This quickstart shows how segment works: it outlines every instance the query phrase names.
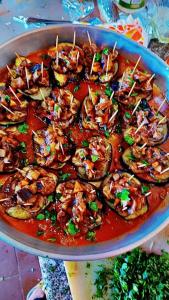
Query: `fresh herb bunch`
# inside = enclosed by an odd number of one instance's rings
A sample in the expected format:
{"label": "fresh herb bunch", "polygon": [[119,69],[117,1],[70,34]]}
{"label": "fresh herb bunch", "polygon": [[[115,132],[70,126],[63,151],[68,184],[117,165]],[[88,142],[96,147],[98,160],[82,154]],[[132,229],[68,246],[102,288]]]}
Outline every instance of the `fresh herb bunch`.
{"label": "fresh herb bunch", "polygon": [[137,248],[132,251],[114,258],[113,263],[111,268],[110,268],[101,265],[101,269],[97,273],[95,284],[96,288],[96,293],[93,297],[93,299],[101,298],[99,299],[118,300],[162,300],[169,299],[169,254],[163,251],[161,256],[154,254],[148,254]]}

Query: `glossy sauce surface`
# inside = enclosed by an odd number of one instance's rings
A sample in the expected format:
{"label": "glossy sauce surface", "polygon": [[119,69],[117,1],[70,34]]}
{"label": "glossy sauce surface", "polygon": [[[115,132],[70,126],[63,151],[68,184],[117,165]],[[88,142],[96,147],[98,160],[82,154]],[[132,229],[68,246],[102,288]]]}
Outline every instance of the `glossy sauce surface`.
{"label": "glossy sauce surface", "polygon": [[[166,185],[161,186],[152,186],[151,194],[148,198],[149,209],[146,214],[134,220],[126,221],[109,208],[105,206],[105,212],[103,216],[103,225],[98,229],[96,229],[96,241],[99,242],[109,240],[118,237],[134,230],[144,222],[163,201],[169,189]],[[84,236],[74,237],[68,237],[61,229],[54,225],[53,227],[50,220],[41,221],[32,219],[25,221],[17,220],[6,215],[1,207],[1,216],[5,221],[18,230],[35,237],[37,237],[37,231],[42,229],[45,233],[37,238],[47,241],[51,241],[50,238],[56,238],[56,243],[60,243],[64,245],[79,245],[90,244],[91,241],[86,240]],[[27,157],[30,164],[34,162],[34,157],[32,139],[32,130],[36,131],[36,130],[47,127],[36,115],[36,107],[39,103],[31,101],[29,104],[28,116],[26,121],[29,126],[28,133],[19,135],[18,139],[25,142],[27,146]],[[119,134],[113,134],[109,140],[112,146],[112,160],[110,168],[110,172],[119,169],[125,169],[121,162],[121,146],[126,147],[125,143],[121,141],[123,137]],[[81,146],[82,140],[87,140],[92,136],[96,135],[98,133],[93,131],[82,129],[80,123],[76,123],[69,127],[66,132],[75,145]],[[78,90],[74,93],[75,84],[71,83],[66,86],[74,95],[78,99],[82,102],[84,98],[88,95],[88,88],[89,82],[82,81],[79,86]],[[158,108],[161,102],[161,90],[154,85],[153,93],[154,97],[151,105]],[[67,173],[71,174],[70,179],[77,178],[77,174],[75,169],[69,162],[62,168],[62,173]],[[41,63],[42,59],[42,54],[46,54],[46,49],[29,55],[28,58],[34,62]],[[119,76],[121,74],[128,63],[121,55],[119,59],[120,66],[119,71]],[[104,89],[104,87],[97,84],[89,83],[93,90]],[[162,107],[162,113],[169,114],[168,104]],[[168,150],[169,143],[165,141],[165,143],[159,147]],[[0,81],[4,81],[4,76],[6,72],[2,70],[0,74]],[[0,181],[2,184],[6,175],[0,175]],[[48,59],[44,61],[44,64],[48,65]],[[52,172],[56,173],[59,171],[52,171]]]}

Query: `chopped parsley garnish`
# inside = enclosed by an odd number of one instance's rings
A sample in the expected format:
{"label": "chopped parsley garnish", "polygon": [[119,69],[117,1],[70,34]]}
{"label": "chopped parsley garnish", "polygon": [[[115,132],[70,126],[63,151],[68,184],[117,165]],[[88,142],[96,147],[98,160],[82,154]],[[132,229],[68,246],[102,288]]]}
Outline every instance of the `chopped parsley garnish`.
{"label": "chopped parsley garnish", "polygon": [[45,219],[45,215],[41,213],[39,213],[36,217],[37,220],[44,220]]}
{"label": "chopped parsley garnish", "polygon": [[96,162],[99,158],[99,156],[97,155],[91,155],[91,158],[92,162]]}
{"label": "chopped parsley garnish", "polygon": [[124,139],[129,145],[133,145],[134,144],[134,140],[130,135],[126,135],[125,137],[124,135]]}
{"label": "chopped parsley garnish", "polygon": [[67,232],[71,235],[76,235],[78,232],[79,231],[76,227],[72,220],[70,220],[67,225]]}
{"label": "chopped parsley garnish", "polygon": [[105,91],[105,96],[106,94],[109,98],[111,96],[113,91],[111,87],[108,85],[107,84]]}
{"label": "chopped parsley garnish", "polygon": [[86,140],[84,140],[81,142],[84,147],[88,147],[89,146],[89,142]]}
{"label": "chopped parsley garnish", "polygon": [[49,202],[53,202],[54,200],[54,195],[49,195],[47,198],[47,199]]}
{"label": "chopped parsley garnish", "polygon": [[143,185],[142,184],[141,189],[142,194],[145,194],[151,189],[147,186]]}
{"label": "chopped parsley garnish", "polygon": [[63,173],[65,174],[61,174],[59,178],[61,179],[59,180],[65,180],[70,179],[68,178],[72,175],[68,173]]}
{"label": "chopped parsley garnish", "polygon": [[54,111],[57,112],[59,111],[60,106],[56,104],[54,106]]}
{"label": "chopped parsley garnish", "polygon": [[74,92],[77,92],[79,90],[80,86],[78,84],[76,87],[75,85]]}
{"label": "chopped parsley garnish", "polygon": [[135,81],[131,78],[129,76],[130,83],[129,81],[129,86],[132,87]]}
{"label": "chopped parsley garnish", "polygon": [[104,131],[104,134],[107,139],[108,137],[109,139],[110,135],[109,131]]}
{"label": "chopped parsley garnish", "polygon": [[123,202],[128,201],[130,200],[129,194],[130,196],[130,191],[126,189],[124,189],[120,192],[117,192],[116,195],[117,199],[118,197],[122,202],[125,201]]}
{"label": "chopped parsley garnish", "polygon": [[146,165],[144,166],[148,166],[149,164],[150,163],[145,160],[141,160],[141,163],[144,164]]}
{"label": "chopped parsley garnish", "polygon": [[131,114],[130,113],[126,111],[125,113],[125,117],[128,119],[130,119],[131,118]]}
{"label": "chopped parsley garnish", "polygon": [[96,212],[98,211],[98,204],[95,202],[89,202],[89,205],[90,209]]}
{"label": "chopped parsley garnish", "polygon": [[29,126],[27,123],[24,123],[18,126],[18,131],[21,133],[26,134],[28,130]]}
{"label": "chopped parsley garnish", "polygon": [[132,161],[136,161],[134,160],[136,159],[132,152],[126,157],[130,160]]}
{"label": "chopped parsley garnish", "polygon": [[4,98],[7,103],[11,102],[10,101],[10,96],[9,95],[5,95],[5,98]]}
{"label": "chopped parsley garnish", "polygon": [[97,62],[100,61],[101,57],[101,54],[100,53],[96,53],[95,58],[96,63]]}
{"label": "chopped parsley garnish", "polygon": [[93,231],[88,231],[87,236],[86,234],[86,239],[92,241],[94,241],[96,236],[96,233]]}
{"label": "chopped parsley garnish", "polygon": [[39,229],[36,233],[37,236],[42,236],[44,233],[44,231],[40,230]]}
{"label": "chopped parsley garnish", "polygon": [[99,94],[98,90],[97,92],[96,90],[95,95],[98,96]]}
{"label": "chopped parsley garnish", "polygon": [[104,53],[102,54],[108,55],[109,53],[109,48],[104,48],[102,52]]}
{"label": "chopped parsley garnish", "polygon": [[134,92],[136,93],[133,93],[130,95],[134,97],[138,95],[138,93]]}
{"label": "chopped parsley garnish", "polygon": [[57,192],[56,191],[56,195],[55,196],[57,200],[61,200],[60,199],[62,196],[62,194]]}
{"label": "chopped parsley garnish", "polygon": [[112,98],[112,104],[117,104],[117,103],[116,99]]}
{"label": "chopped parsley garnish", "polygon": [[20,142],[19,149],[22,153],[26,153],[26,146],[25,142]]}
{"label": "chopped parsley garnish", "polygon": [[48,238],[47,241],[50,242],[56,242],[56,238],[52,237],[50,238]]}
{"label": "chopped parsley garnish", "polygon": [[50,152],[51,148],[50,145],[47,145],[46,147],[46,151],[49,152]]}
{"label": "chopped parsley garnish", "polygon": [[89,122],[90,122],[90,117],[88,116],[86,116],[86,121]]}

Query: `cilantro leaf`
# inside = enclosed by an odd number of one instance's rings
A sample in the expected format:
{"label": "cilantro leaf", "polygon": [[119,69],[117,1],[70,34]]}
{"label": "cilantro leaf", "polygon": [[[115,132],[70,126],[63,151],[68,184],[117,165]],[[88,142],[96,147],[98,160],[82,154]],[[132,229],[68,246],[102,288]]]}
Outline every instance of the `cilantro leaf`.
{"label": "cilantro leaf", "polygon": [[79,90],[80,86],[78,84],[76,87],[75,85],[74,92],[77,92]]}
{"label": "cilantro leaf", "polygon": [[18,126],[18,131],[21,133],[26,134],[28,130],[29,126],[27,123],[24,123]]}
{"label": "cilantro leaf", "polygon": [[86,239],[92,241],[94,241],[96,236],[96,233],[93,231],[88,231],[87,236],[86,234]]}
{"label": "cilantro leaf", "polygon": [[131,114],[130,113],[126,111],[125,113],[125,117],[128,119],[130,119],[131,118]]}
{"label": "cilantro leaf", "polygon": [[63,173],[65,174],[60,175],[59,179],[60,177],[60,180],[66,180],[72,175],[68,173]]}
{"label": "cilantro leaf", "polygon": [[54,195],[52,194],[48,196],[47,199],[49,202],[53,202],[54,200]]}
{"label": "cilantro leaf", "polygon": [[104,53],[102,54],[108,55],[109,53],[109,48],[105,47],[107,48],[104,48],[102,52]]}
{"label": "cilantro leaf", "polygon": [[105,96],[106,94],[109,98],[111,96],[113,91],[111,87],[108,85],[107,84],[105,91]]}
{"label": "cilantro leaf", "polygon": [[97,155],[91,155],[91,158],[92,162],[96,162],[99,158],[99,156]]}
{"label": "cilantro leaf", "polygon": [[125,137],[124,135],[124,139],[129,145],[133,145],[134,144],[134,140],[130,135],[126,135]]}
{"label": "cilantro leaf", "polygon": [[121,191],[116,193],[116,197],[118,198],[123,202],[129,201],[130,199],[129,194],[130,196],[130,191],[126,189],[124,189]]}
{"label": "cilantro leaf", "polygon": [[101,60],[101,54],[97,52],[95,56],[95,61],[97,62]]}
{"label": "cilantro leaf", "polygon": [[81,142],[84,147],[88,147],[89,146],[89,142],[86,140],[84,140]]}
{"label": "cilantro leaf", "polygon": [[142,184],[141,189],[142,194],[145,194],[151,189],[147,186],[143,185]]}
{"label": "cilantro leaf", "polygon": [[76,235],[78,232],[79,231],[76,227],[72,220],[70,220],[67,225],[67,232],[71,235]]}
{"label": "cilantro leaf", "polygon": [[89,202],[89,205],[90,209],[96,212],[98,211],[98,204],[97,203],[93,201],[94,202]]}
{"label": "cilantro leaf", "polygon": [[44,220],[45,219],[45,215],[41,213],[39,213],[36,217],[37,220]]}

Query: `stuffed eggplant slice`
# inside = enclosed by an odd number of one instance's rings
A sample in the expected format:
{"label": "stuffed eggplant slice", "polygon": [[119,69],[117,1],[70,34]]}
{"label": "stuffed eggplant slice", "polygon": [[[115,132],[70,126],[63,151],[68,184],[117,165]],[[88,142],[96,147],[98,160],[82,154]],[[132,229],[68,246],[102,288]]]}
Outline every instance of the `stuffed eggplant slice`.
{"label": "stuffed eggplant slice", "polygon": [[84,45],[83,48],[85,56],[85,75],[86,79],[94,81],[100,81],[101,83],[105,83],[109,82],[116,76],[118,69],[118,61],[117,59],[118,55],[118,51],[110,48],[105,48],[101,50],[96,47],[96,45],[92,44],[90,45]]}
{"label": "stuffed eggplant slice", "polygon": [[[61,90],[56,90],[52,91],[51,96],[42,102],[41,108],[45,113],[46,117],[54,123],[57,128],[57,126],[63,129],[67,128],[70,124],[72,124],[74,120],[77,115],[80,105],[80,101],[75,98],[72,93],[68,90],[60,89]],[[41,113],[38,114],[41,115]]]}
{"label": "stuffed eggplant slice", "polygon": [[43,210],[46,206],[50,204],[51,199],[51,195],[55,192],[57,181],[57,176],[52,173],[48,172],[42,168],[33,166],[28,166],[7,178],[1,189],[0,194],[0,201],[8,215],[14,218],[21,219],[29,219],[36,216],[39,211]]}
{"label": "stuffed eggplant slice", "polygon": [[133,145],[135,146],[130,147],[123,152],[122,158],[124,162],[132,171],[135,174],[142,179],[152,182],[157,183],[163,182],[167,182],[169,178],[169,158],[168,153],[167,153],[161,149],[156,147],[148,147],[140,148],[139,146]]}
{"label": "stuffed eggplant slice", "polygon": [[[151,146],[163,143],[167,137],[168,132],[167,123],[167,119],[160,113],[156,113],[154,110],[154,113],[140,110],[141,111],[136,111],[135,116],[136,114],[136,122],[135,126],[130,126],[125,130],[124,131],[124,140],[130,145],[135,144],[133,143],[139,144],[141,145],[145,143],[150,146]],[[137,127],[138,129],[140,125],[141,126],[140,130],[137,131]]]}
{"label": "stuffed eggplant slice", "polygon": [[102,138],[103,137],[95,136],[97,137],[92,137],[88,142],[88,143],[87,147],[79,148],[77,148],[75,154],[72,159],[73,164],[77,167],[78,174],[82,179],[93,181],[98,180],[105,176],[109,168],[109,167],[111,160],[111,146],[106,139]]}
{"label": "stuffed eggplant slice", "polygon": [[112,131],[116,116],[116,112],[118,111],[118,107],[117,103],[113,104],[111,99],[106,96],[103,92],[94,92],[91,88],[88,96],[84,99],[81,111],[82,126],[87,129],[91,129],[95,130],[102,129],[107,130],[111,132]]}
{"label": "stuffed eggplant slice", "polygon": [[23,56],[21,56],[16,58],[15,63],[14,65],[9,73],[9,80],[11,87],[15,90],[17,90],[27,96],[34,100],[42,100],[46,97],[50,95],[51,90],[50,86],[48,69],[43,65],[41,64],[31,62],[29,59]]}
{"label": "stuffed eggplant slice", "polygon": [[102,203],[98,199],[95,187],[88,183],[85,183],[79,180],[73,180],[58,184],[56,190],[56,202],[57,220],[60,224],[61,228],[65,230],[68,235],[75,235],[79,233],[84,234],[98,226],[102,224]]}
{"label": "stuffed eggplant slice", "polygon": [[20,123],[26,120],[27,114],[27,112],[28,102],[22,98],[24,97],[19,93],[16,94],[17,98],[18,96],[19,102],[13,95],[5,93],[5,91],[0,91],[0,125],[10,125]]}
{"label": "stuffed eggplant slice", "polygon": [[148,208],[146,197],[141,190],[141,182],[137,179],[135,177],[131,178],[131,174],[124,172],[116,172],[109,175],[104,181],[102,187],[102,191],[105,198],[107,204],[116,211],[119,215],[123,217],[127,220],[134,219],[146,213]]}
{"label": "stuffed eggplant slice", "polygon": [[36,131],[36,134],[33,135],[34,145],[35,156],[37,164],[43,167],[48,167],[52,168],[57,169],[61,167],[65,164],[65,162],[69,160],[71,156],[70,153],[72,146],[69,142],[67,137],[65,135],[61,129],[53,126],[49,126],[47,127],[49,128]]}
{"label": "stuffed eggplant slice", "polygon": [[4,172],[6,173],[15,171],[15,169],[21,167],[21,163],[22,159],[24,156],[23,152],[27,151],[26,150],[25,147],[25,143],[23,143],[19,142],[16,138],[16,135],[11,133],[4,129],[5,130],[1,130],[0,128],[0,173]]}
{"label": "stuffed eggplant slice", "polygon": [[[153,90],[153,79],[151,79],[152,74],[148,73],[146,73],[137,69],[133,72],[133,68],[129,67],[127,67],[122,76],[119,80],[119,87],[115,94],[119,102],[126,105],[130,104],[135,105],[139,100],[140,99],[147,98],[145,99],[150,100],[152,96]],[[135,85],[132,92],[130,96],[129,95],[131,89],[133,85],[134,83]]]}
{"label": "stuffed eggplant slice", "polygon": [[84,54],[82,50],[79,46],[74,45],[70,43],[59,43],[57,49],[53,47],[49,49],[48,53],[52,58],[52,68],[54,76],[55,79],[58,86],[61,87],[65,86],[69,81],[74,81],[79,79],[79,75],[80,75],[83,69],[84,59]]}

